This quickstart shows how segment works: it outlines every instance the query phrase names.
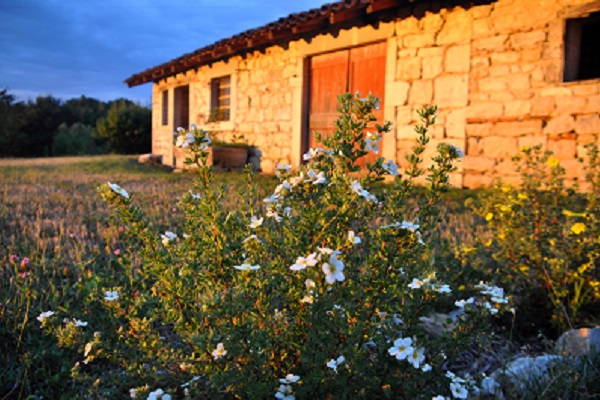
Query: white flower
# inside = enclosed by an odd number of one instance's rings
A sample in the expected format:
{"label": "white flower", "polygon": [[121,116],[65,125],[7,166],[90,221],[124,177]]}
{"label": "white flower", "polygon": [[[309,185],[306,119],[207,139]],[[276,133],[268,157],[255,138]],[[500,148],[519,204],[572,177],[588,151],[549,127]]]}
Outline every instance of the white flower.
{"label": "white flower", "polygon": [[450,285],[444,284],[440,286],[435,288],[436,291],[440,293],[451,293],[451,290],[449,286]]}
{"label": "white flower", "polygon": [[212,353],[211,353],[215,360],[216,360],[226,355],[228,353],[227,352],[224,347],[223,343],[218,343],[216,349],[213,350]]}
{"label": "white flower", "polygon": [[47,318],[51,317],[55,312],[51,311],[46,311],[48,312],[42,312],[37,318],[38,321],[42,322]]}
{"label": "white flower", "polygon": [[401,229],[406,229],[411,231],[414,232],[418,229],[419,229],[420,225],[416,224],[415,224],[412,222],[407,221],[403,221],[401,225],[400,226]]}
{"label": "white flower", "polygon": [[252,216],[251,218],[251,222],[248,226],[253,229],[254,229],[262,225],[264,218],[257,218],[256,216]]}
{"label": "white flower", "polygon": [[337,367],[342,364],[345,360],[345,358],[344,356],[340,356],[335,360],[333,359],[326,363],[327,367],[331,368],[332,369],[337,373]]}
{"label": "white flower", "polygon": [[366,143],[366,150],[368,151],[372,151],[376,154],[380,153],[379,152],[378,143],[381,139],[381,138],[377,132],[369,132],[368,134],[367,132]]}
{"label": "white flower", "polygon": [[441,395],[440,395],[433,397],[432,400],[447,400],[447,398]]}
{"label": "white flower", "polygon": [[88,325],[88,323],[77,319],[74,319],[74,325],[77,327],[84,327]]}
{"label": "white flower", "polygon": [[301,300],[302,303],[307,303],[312,304],[314,301],[314,296],[312,295],[305,295]]}
{"label": "white flower", "polygon": [[452,382],[450,385],[451,391],[454,398],[466,399],[468,395],[468,392],[464,386],[457,382]]}
{"label": "white flower", "polygon": [[389,174],[394,176],[398,176],[399,175],[398,166],[395,164],[393,160],[387,160],[389,161],[382,163],[382,168]]}
{"label": "white flower", "polygon": [[262,243],[260,239],[255,235],[251,235],[247,238],[243,240],[243,243],[246,243],[252,240],[258,242],[258,243]]}
{"label": "white flower", "polygon": [[394,346],[389,349],[388,348],[388,352],[391,356],[395,356],[399,360],[405,359],[413,353],[414,349],[412,346],[412,338],[399,338],[394,341]]}
{"label": "white flower", "polygon": [[424,364],[421,368],[422,371],[424,372],[428,372],[432,370],[432,368],[430,364]]}
{"label": "white flower", "polygon": [[278,213],[277,211],[269,210],[268,209],[266,216],[269,217],[274,218],[277,222],[281,222],[283,219]]}
{"label": "white flower", "polygon": [[285,378],[278,380],[281,382],[279,383],[288,384],[297,382],[300,380],[300,376],[295,375],[291,374],[287,374]]}
{"label": "white flower", "polygon": [[316,285],[314,281],[308,278],[308,279],[305,280],[305,284],[307,288],[308,291],[311,292],[315,289],[316,289]]}
{"label": "white flower", "polygon": [[93,343],[91,342],[87,342],[84,349],[84,357],[87,357],[91,351],[93,346]]}
{"label": "white flower", "polygon": [[163,245],[167,246],[173,240],[177,238],[177,236],[175,233],[168,231],[166,231],[165,234],[160,234],[160,236],[162,240]]}
{"label": "white flower", "polygon": [[130,389],[129,391],[131,399],[132,398],[136,398],[137,394],[135,389]]}
{"label": "white flower", "polygon": [[312,184],[319,184],[326,183],[326,179],[323,171],[317,173],[311,169],[307,172],[307,175],[310,179],[312,182]]}
{"label": "white flower", "polygon": [[319,148],[310,148],[308,152],[303,155],[303,159],[304,161],[308,161],[313,158],[320,153],[327,154],[331,154],[333,153],[323,150],[325,149]]}
{"label": "white flower", "polygon": [[337,258],[336,254],[332,254],[329,259],[329,263],[324,263],[322,266],[322,270],[326,276],[326,282],[331,285],[337,281],[342,282],[345,278],[342,272],[344,269],[344,263]]}
{"label": "white flower", "polygon": [[367,201],[372,202],[376,204],[380,204],[377,198],[369,192],[367,190],[363,189],[360,183],[356,180],[354,180],[351,185],[350,187],[353,191],[367,200]]}
{"label": "white flower", "polygon": [[428,278],[421,280],[417,278],[414,278],[412,282],[408,285],[408,287],[414,290],[415,289],[420,289],[423,285],[424,284],[428,282],[429,280]]}
{"label": "white flower", "polygon": [[471,298],[470,298],[466,300],[461,300],[455,301],[455,305],[460,308],[464,308],[467,304],[473,304],[475,300],[472,296]]}
{"label": "white flower", "polygon": [[170,400],[172,399],[171,395],[167,394],[165,394],[160,398],[163,400]]}
{"label": "white flower", "polygon": [[246,271],[256,270],[260,269],[260,266],[258,265],[252,265],[247,263],[243,263],[243,264],[235,266],[234,267],[234,268],[239,270]]}
{"label": "white flower", "polygon": [[107,291],[106,290],[104,299],[107,301],[114,301],[118,299],[119,297],[117,291]]}
{"label": "white flower", "polygon": [[307,257],[298,257],[295,263],[289,268],[292,270],[297,271],[305,269],[310,266],[315,266],[318,262],[316,253],[312,253]]}
{"label": "white flower", "polygon": [[282,385],[284,384],[280,385],[279,390],[275,395],[276,399],[289,400],[295,400],[295,396],[293,396],[293,391],[291,386],[289,385]]}
{"label": "white flower", "polygon": [[150,393],[149,394],[147,400],[156,400],[162,398],[163,398],[164,392],[162,389],[158,389]]}
{"label": "white flower", "polygon": [[193,133],[194,132],[187,132],[186,135],[186,139],[189,145],[195,142],[195,137]]}
{"label": "white flower", "polygon": [[353,244],[360,244],[361,242],[361,241],[360,237],[356,236],[353,230],[350,230],[348,233],[348,241]]}
{"label": "white flower", "polygon": [[112,191],[126,198],[129,198],[129,194],[122,188],[117,184],[114,184],[109,181],[107,182]]}
{"label": "white flower", "polygon": [[401,361],[411,354],[415,350],[412,346],[412,338],[399,338],[394,341],[394,345],[388,349],[388,353],[392,356],[394,356]]}
{"label": "white flower", "polygon": [[458,158],[462,158],[464,157],[464,153],[461,148],[458,147],[452,144],[450,144],[455,150],[457,154]]}
{"label": "white flower", "polygon": [[419,368],[420,364],[424,361],[425,358],[424,353],[424,348],[419,348],[415,350],[410,354],[411,355],[407,358],[408,362],[412,364],[414,368]]}
{"label": "white flower", "polygon": [[291,169],[291,166],[287,164],[278,164],[276,168],[277,168],[278,171],[286,171],[284,172],[289,173]]}
{"label": "white flower", "polygon": [[338,255],[342,253],[339,251],[335,251],[330,248],[324,247],[317,247],[318,250],[321,254],[330,255],[334,254]]}
{"label": "white flower", "polygon": [[192,190],[189,190],[189,192],[192,198],[196,199],[200,199],[202,195],[194,193]]}
{"label": "white flower", "polygon": [[291,207],[284,207],[283,212],[285,216],[289,218],[291,216],[292,212],[293,211]]}

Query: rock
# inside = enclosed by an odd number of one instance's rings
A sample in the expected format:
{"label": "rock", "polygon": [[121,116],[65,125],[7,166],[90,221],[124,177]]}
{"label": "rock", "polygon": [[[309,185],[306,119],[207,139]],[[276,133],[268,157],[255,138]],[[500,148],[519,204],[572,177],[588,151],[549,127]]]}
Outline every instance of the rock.
{"label": "rock", "polygon": [[562,334],[558,340],[556,346],[556,350],[558,354],[574,356],[578,356],[586,354],[593,350],[597,353],[600,352],[600,327],[595,328],[583,328],[570,330]]}
{"label": "rock", "polygon": [[147,154],[143,154],[138,157],[138,163],[143,164],[157,165],[161,165],[162,163],[162,155]]}
{"label": "rock", "polygon": [[550,378],[549,369],[555,365],[564,361],[563,356],[553,355],[541,355],[543,356],[531,357],[527,356],[518,358],[508,364],[503,368],[497,370],[489,377],[485,378],[482,382],[481,393],[488,395],[494,395],[498,398],[503,399],[502,388],[517,388],[522,393],[527,389],[529,384],[539,384],[544,382]]}
{"label": "rock", "polygon": [[256,147],[250,147],[249,152],[248,163],[251,164],[254,171],[261,171],[261,165],[260,167],[262,152]]}

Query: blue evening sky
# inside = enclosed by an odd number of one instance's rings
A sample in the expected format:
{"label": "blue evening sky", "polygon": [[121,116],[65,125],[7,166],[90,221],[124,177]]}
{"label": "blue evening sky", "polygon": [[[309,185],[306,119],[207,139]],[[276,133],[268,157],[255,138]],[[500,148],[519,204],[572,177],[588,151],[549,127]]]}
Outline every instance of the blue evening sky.
{"label": "blue evening sky", "polygon": [[151,83],[129,88],[122,82],[132,75],[233,35],[261,26],[290,14],[322,6],[328,0],[0,0],[0,90],[6,88],[20,100],[34,99],[40,95],[51,95],[65,100],[83,95],[105,101],[123,97],[149,105],[151,100]]}

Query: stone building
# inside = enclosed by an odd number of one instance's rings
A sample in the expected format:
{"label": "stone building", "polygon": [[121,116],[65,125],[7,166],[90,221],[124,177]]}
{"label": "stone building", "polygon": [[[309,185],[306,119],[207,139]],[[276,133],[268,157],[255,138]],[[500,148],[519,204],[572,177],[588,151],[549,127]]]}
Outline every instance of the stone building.
{"label": "stone building", "polygon": [[178,127],[195,123],[226,139],[238,133],[262,152],[261,169],[271,173],[278,163],[300,164],[303,154],[312,143],[314,129],[327,132],[335,115],[335,95],[345,91],[371,92],[383,100],[378,118],[393,121],[393,131],[383,139],[381,155],[402,165],[404,156],[413,144],[417,110],[426,104],[438,104],[440,116],[433,132],[433,142],[448,141],[464,149],[466,155],[453,179],[455,186],[472,187],[490,184],[495,176],[514,181],[516,175],[509,158],[521,147],[542,144],[561,160],[571,180],[577,180],[583,173],[577,158],[585,154],[584,145],[598,140],[600,129],[600,0],[345,0],[284,18],[269,24],[223,40],[132,76],[125,82],[130,86],[153,82],[153,153],[163,155],[163,162],[172,165],[181,162],[173,147],[173,132]]}

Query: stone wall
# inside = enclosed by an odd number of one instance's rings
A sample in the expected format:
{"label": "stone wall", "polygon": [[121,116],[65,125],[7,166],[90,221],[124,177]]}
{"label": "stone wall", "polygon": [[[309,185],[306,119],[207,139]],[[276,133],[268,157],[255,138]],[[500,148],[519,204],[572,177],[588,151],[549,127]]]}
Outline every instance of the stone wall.
{"label": "stone wall", "polygon": [[517,180],[510,157],[518,152],[521,147],[541,144],[545,148],[552,151],[566,169],[568,180],[575,181],[582,178],[582,168],[576,158],[585,155],[584,145],[598,140],[600,132],[600,79],[563,83],[565,19],[583,16],[585,8],[596,5],[600,10],[600,2],[576,0],[538,0],[534,1],[502,0],[492,5],[479,7],[473,10],[470,75],[469,80],[469,104],[466,117],[466,130],[468,138],[464,162],[465,176],[463,184],[467,187],[490,185],[496,176],[508,182]]}
{"label": "stone wall", "polygon": [[[490,4],[464,9],[460,7],[433,12],[416,9],[414,13],[390,23],[381,23],[377,28],[367,27],[340,31],[336,36],[320,35],[308,42],[303,40],[292,42],[285,48],[275,46],[241,57],[237,57],[163,80],[154,85],[153,102],[153,153],[162,154],[166,164],[173,159],[172,134],[175,128],[169,114],[169,125],[161,126],[161,91],[169,89],[170,113],[173,109],[173,88],[185,84],[190,84],[190,122],[207,128],[223,139],[229,139],[234,133],[243,134],[247,141],[262,151],[261,168],[266,172],[272,172],[278,163],[299,164],[301,157],[302,123],[305,110],[303,88],[308,78],[305,72],[310,55],[381,41],[387,41],[385,117],[393,122],[393,134],[384,140],[384,156],[403,164],[404,156],[414,143],[414,126],[417,121],[416,110],[427,104],[437,104],[439,108],[438,122],[432,132],[432,151],[440,141],[450,142],[464,149],[466,155],[453,179],[455,186],[474,187],[491,184],[497,176],[511,182],[517,179],[510,158],[523,146],[541,144],[561,160],[571,182],[582,177],[582,169],[576,158],[584,155],[584,144],[598,140],[600,130],[600,79],[564,83],[563,79],[565,19],[583,16],[587,12],[600,10],[600,0],[499,0]],[[210,96],[210,79],[231,74],[232,88],[231,121],[207,124]]]}

